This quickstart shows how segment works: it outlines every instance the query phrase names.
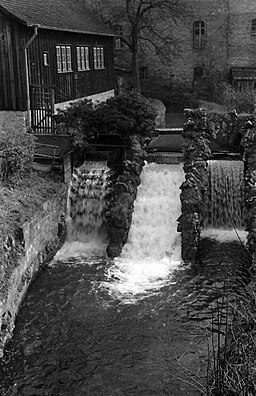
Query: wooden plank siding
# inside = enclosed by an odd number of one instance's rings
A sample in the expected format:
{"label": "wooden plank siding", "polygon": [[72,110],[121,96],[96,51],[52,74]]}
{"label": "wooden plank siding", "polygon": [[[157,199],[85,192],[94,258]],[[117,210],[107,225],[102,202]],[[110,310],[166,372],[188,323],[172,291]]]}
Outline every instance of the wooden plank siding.
{"label": "wooden plank siding", "polygon": [[[114,89],[113,36],[82,34],[43,29],[38,28],[38,35],[28,48],[29,80],[30,85],[40,85],[49,87],[55,89],[55,103],[70,101],[83,97]],[[6,14],[0,10],[0,110],[27,110],[27,95],[26,76],[25,53],[25,45],[32,36],[34,32],[34,28],[29,28],[22,24],[17,20]],[[72,56],[72,72],[66,72],[58,73],[57,66],[56,45],[67,45],[71,46]],[[90,50],[90,70],[82,71],[78,71],[76,56],[76,46],[88,46]],[[105,68],[100,70],[94,70],[93,57],[93,46],[99,46],[104,48],[104,60]],[[44,52],[47,52],[49,56],[49,66],[44,66],[43,57]]]}
{"label": "wooden plank siding", "polygon": [[26,110],[26,96],[25,73],[25,67],[24,54],[20,55],[22,50],[19,34],[19,27],[17,22],[11,18],[0,12],[0,84],[1,88],[0,93],[0,110]]}
{"label": "wooden plank siding", "polygon": [[[89,35],[38,29],[38,35],[29,48],[28,52],[29,56],[30,72],[30,84],[35,85],[44,85],[54,87],[55,91],[55,102],[58,103],[72,100],[98,93],[114,89],[113,41],[112,37]],[[71,46],[72,60],[72,71],[58,73],[57,68],[56,46],[65,45]],[[88,46],[90,55],[90,70],[82,71],[78,71],[76,55],[76,46]],[[102,46],[104,49],[104,57],[105,69],[94,70],[93,59],[93,46]],[[44,66],[43,61],[43,55],[45,51],[49,54],[49,66]]]}

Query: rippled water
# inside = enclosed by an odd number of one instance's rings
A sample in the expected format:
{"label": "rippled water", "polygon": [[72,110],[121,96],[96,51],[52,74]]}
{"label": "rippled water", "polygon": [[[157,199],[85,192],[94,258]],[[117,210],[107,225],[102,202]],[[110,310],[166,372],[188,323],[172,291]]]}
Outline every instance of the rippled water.
{"label": "rippled water", "polygon": [[[110,293],[107,287],[102,287],[102,283],[111,283],[108,274],[113,263],[100,254],[95,255],[94,246],[86,247],[76,244],[76,257],[63,258],[60,254],[71,252],[71,245],[66,245],[51,266],[44,270],[33,283],[20,311],[12,341],[8,344],[3,361],[0,365],[1,382],[0,389],[3,396],[19,395],[23,396],[42,395],[60,396],[83,395],[101,396],[124,395],[170,395],[175,396],[200,395],[194,384],[194,379],[203,383],[206,370],[208,326],[212,317],[213,302],[223,295],[222,289],[223,281],[229,279],[231,288],[228,296],[239,290],[235,273],[238,267],[242,262],[243,248],[240,243],[217,244],[208,240],[201,250],[204,261],[203,266],[197,268],[181,267],[173,273],[168,282],[144,296],[137,295],[133,303],[125,304],[123,299],[118,299]],[[225,260],[229,264],[225,268]]]}
{"label": "rippled water", "polygon": [[[102,288],[102,281],[109,282],[105,270],[112,265],[105,258],[93,254],[60,261],[56,261],[39,276],[32,285],[24,303],[18,319],[13,339],[7,348],[2,369],[2,395],[103,395],[168,395],[168,380],[165,385],[165,371],[158,367],[158,358],[163,365],[162,356],[166,342],[170,337],[170,326],[166,327],[169,321],[172,320],[172,337],[180,338],[184,332],[183,326],[174,320],[171,313],[163,310],[167,296],[165,289],[159,290],[157,295],[151,294],[147,299],[137,300],[136,304],[125,305],[108,294],[106,287]],[[167,311],[173,311],[170,306]]]}
{"label": "rippled water", "polygon": [[[230,280],[229,296],[238,291],[236,279],[236,270],[243,262],[244,248],[240,241],[225,244],[206,239],[207,243],[200,248],[204,259],[202,267],[195,268],[183,267],[179,260],[180,247],[176,232],[176,222],[180,209],[177,199],[181,180],[180,166],[169,168],[152,166],[146,167],[146,173],[149,178],[138,193],[132,226],[127,245],[120,258],[112,261],[105,256],[105,244],[100,234],[93,232],[94,239],[84,243],[69,239],[50,264],[32,284],[20,310],[13,338],[7,347],[4,358],[0,365],[1,383],[0,388],[2,396],[48,396],[126,396],[130,395],[159,396],[163,395],[174,396],[200,395],[201,386],[205,383],[209,330],[209,324],[213,317],[213,302],[223,295],[223,281]],[[155,196],[155,184],[161,184],[160,198]],[[144,199],[144,190],[149,196],[148,200]],[[165,186],[161,180],[168,180]]]}

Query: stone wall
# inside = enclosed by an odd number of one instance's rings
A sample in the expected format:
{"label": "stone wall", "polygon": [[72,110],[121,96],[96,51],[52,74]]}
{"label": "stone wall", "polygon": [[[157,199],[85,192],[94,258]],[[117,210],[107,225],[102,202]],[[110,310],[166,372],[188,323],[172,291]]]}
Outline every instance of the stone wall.
{"label": "stone wall", "polygon": [[246,187],[245,192],[245,199],[247,214],[246,219],[246,223],[248,234],[247,238],[248,242],[248,246],[253,262],[253,267],[255,272],[256,254],[256,117],[250,117],[246,124],[246,127],[242,142],[242,146],[244,147],[244,159],[246,162],[246,166],[245,183]]}
{"label": "stone wall", "polygon": [[[160,60],[156,61],[156,55],[151,46],[147,49],[143,64],[148,67],[148,72],[151,77],[161,77],[167,82],[171,82],[172,79],[192,84],[194,76],[194,69],[197,67],[202,67],[206,73],[211,69],[215,69],[223,71],[233,66],[240,67],[255,67],[256,51],[256,37],[251,35],[251,20],[256,17],[256,5],[254,0],[183,0],[187,11],[178,23],[173,26],[172,33],[173,39],[177,46],[178,50],[171,61],[162,64]],[[205,21],[206,25],[206,43],[204,47],[199,49],[193,48],[193,21]]]}
{"label": "stone wall", "polygon": [[25,132],[26,130],[26,123],[27,119],[26,112],[18,111],[0,111],[0,132],[9,129],[20,130]]}
{"label": "stone wall", "polygon": [[255,63],[256,55],[256,37],[251,35],[251,23],[252,19],[256,18],[256,4],[254,0],[229,0],[229,7],[230,13],[228,30],[229,44],[228,62],[230,66],[237,66],[256,67],[256,61]]}
{"label": "stone wall", "polygon": [[4,247],[5,251],[5,262],[1,263],[0,270],[1,287],[0,288],[0,354],[2,353],[6,340],[12,335],[15,319],[21,302],[31,282],[39,270],[55,253],[64,241],[65,233],[65,210],[66,198],[63,193],[62,196],[55,196],[50,200],[45,202],[38,210],[31,219],[27,221],[14,231],[13,235],[9,235],[6,239]]}
{"label": "stone wall", "polygon": [[63,102],[55,104],[54,109],[55,107],[55,112],[60,109],[60,110],[64,110],[68,107],[69,107],[71,102],[78,102],[85,99],[91,100],[94,102],[100,102],[105,101],[110,98],[114,96],[114,90],[109,90],[111,91],[107,91],[96,94],[89,96],[81,98],[75,100],[71,100],[66,102]]}
{"label": "stone wall", "polygon": [[[243,115],[237,116],[236,112],[226,113],[208,113],[204,110],[190,110],[185,110],[186,120],[183,133],[184,143],[184,161],[185,181],[181,187],[181,195],[182,213],[179,219],[179,224],[178,229],[181,233],[182,247],[182,257],[185,262],[196,263],[201,227],[203,226],[204,214],[204,196],[207,190],[208,180],[207,160],[212,158],[211,146],[223,148],[242,155],[244,150],[244,158],[248,164],[246,182],[247,196],[246,200],[249,205],[249,198],[251,194],[256,197],[256,188],[254,189],[254,178],[256,181],[256,139],[256,132],[254,125],[253,117],[249,115]],[[247,221],[247,229],[249,232],[249,240],[251,245],[256,245],[256,206],[252,214]],[[255,222],[255,231],[250,235],[253,226]]]}
{"label": "stone wall", "polygon": [[107,251],[109,257],[115,257],[120,255],[122,248],[127,241],[132,219],[132,215],[138,187],[141,181],[140,179],[140,175],[144,163],[145,153],[142,148],[140,138],[134,135],[132,138],[131,146],[127,151],[127,156],[120,169],[116,171],[116,176],[113,181],[113,186],[109,201],[109,209],[106,214],[106,228],[109,240]]}

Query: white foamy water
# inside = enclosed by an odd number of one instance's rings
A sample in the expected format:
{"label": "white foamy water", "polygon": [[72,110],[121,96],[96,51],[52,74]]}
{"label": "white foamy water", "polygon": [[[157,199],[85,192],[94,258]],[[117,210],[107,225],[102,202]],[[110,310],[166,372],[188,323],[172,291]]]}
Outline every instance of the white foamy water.
{"label": "white foamy water", "polygon": [[220,242],[225,242],[240,241],[245,244],[247,240],[247,238],[248,232],[244,230],[226,229],[218,228],[220,229],[209,228],[207,228],[203,230],[202,229],[201,236],[202,237],[208,238],[216,240]]}
{"label": "white foamy water", "polygon": [[110,281],[104,284],[109,290],[110,294],[117,297],[132,301],[132,296],[139,294],[143,294],[149,290],[154,290],[158,289],[169,281],[171,273],[181,263],[180,236],[177,230],[177,220],[180,215],[181,210],[180,203],[180,186],[184,180],[183,164],[173,165],[149,163],[144,166],[141,176],[141,184],[138,189],[137,196],[134,206],[134,210],[133,217],[127,244],[126,244],[120,257],[115,260],[113,265],[109,268],[107,276]]}
{"label": "white foamy water", "polygon": [[106,251],[107,244],[100,239],[95,239],[91,241],[86,243],[77,241],[66,241],[62,247],[57,253],[54,258],[53,264],[55,264],[57,260],[58,261],[64,261],[70,258],[78,258],[82,257],[87,258],[92,255],[94,256],[97,255],[104,255]]}
{"label": "white foamy water", "polygon": [[235,160],[213,160],[208,161],[209,181],[207,193],[205,197],[206,201],[206,209],[205,226],[210,228],[231,229],[233,228],[242,229],[244,225],[244,162]]}
{"label": "white foamy water", "polygon": [[67,239],[64,245],[57,253],[51,265],[55,265],[58,261],[64,261],[73,258],[86,258],[86,263],[88,258],[97,255],[101,256],[105,254],[107,245],[106,238],[103,227],[103,215],[106,208],[106,204],[105,197],[108,191],[109,180],[109,170],[105,161],[90,161],[84,163],[82,166],[75,170],[70,183],[67,200],[67,214],[66,218],[67,232]]}
{"label": "white foamy water", "polygon": [[88,244],[94,241],[101,243],[101,239],[104,238],[103,220],[106,207],[106,202],[105,197],[108,191],[109,179],[109,170],[105,162],[95,162],[91,161],[85,163],[79,168],[73,174],[69,189],[67,201],[67,216],[66,220],[67,228],[67,242],[78,241]]}

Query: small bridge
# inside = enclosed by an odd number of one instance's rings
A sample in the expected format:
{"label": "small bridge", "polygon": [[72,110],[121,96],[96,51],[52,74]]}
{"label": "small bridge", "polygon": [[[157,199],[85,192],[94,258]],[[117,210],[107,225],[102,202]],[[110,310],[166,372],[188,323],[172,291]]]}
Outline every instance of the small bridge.
{"label": "small bridge", "polygon": [[179,163],[183,161],[183,151],[182,147],[183,139],[181,135],[182,128],[158,128],[157,130],[159,134],[157,137],[153,138],[148,147],[148,161],[151,162],[161,163],[174,164]]}

